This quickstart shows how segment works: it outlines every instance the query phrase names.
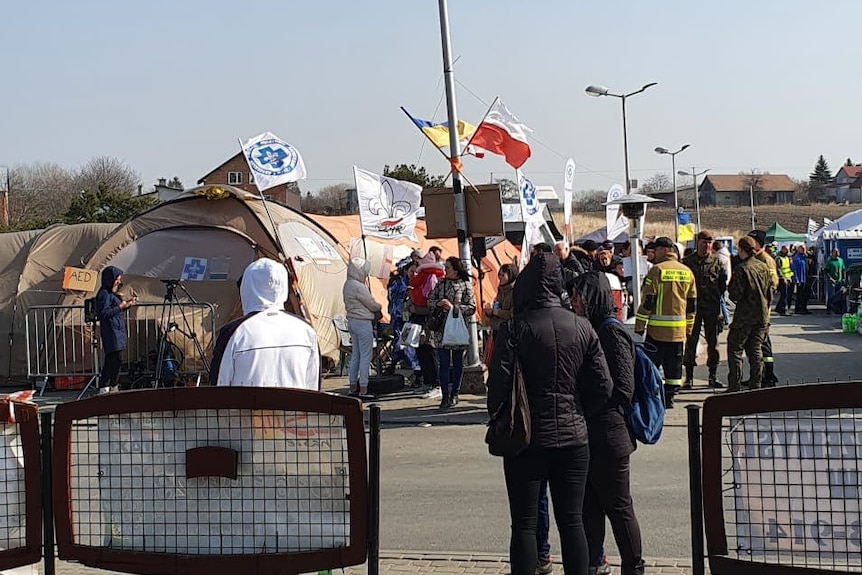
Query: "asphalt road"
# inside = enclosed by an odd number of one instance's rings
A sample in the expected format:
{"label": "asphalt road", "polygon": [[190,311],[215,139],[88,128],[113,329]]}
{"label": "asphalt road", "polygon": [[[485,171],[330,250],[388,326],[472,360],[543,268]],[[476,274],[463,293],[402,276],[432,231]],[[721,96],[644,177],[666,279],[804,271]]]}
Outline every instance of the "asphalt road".
{"label": "asphalt road", "polygon": [[[488,456],[483,440],[484,426],[438,426],[408,427],[386,428],[383,433],[382,538],[382,549],[483,551],[505,553],[508,547],[509,525],[507,503],[500,459]],[[641,446],[633,456],[632,485],[636,511],[641,524],[645,557],[686,557],[690,556],[689,506],[685,409],[675,409],[672,413],[661,442],[654,446]],[[773,317],[772,335],[778,373],[782,384],[853,379],[862,379],[862,336],[840,333],[840,316],[814,315],[793,317]],[[695,379],[706,380],[706,367],[697,367]],[[726,378],[727,364],[722,360],[718,376]],[[608,529],[609,553],[616,554],[611,535]],[[552,527],[552,543],[556,552],[560,548]],[[679,403],[681,408],[687,401],[684,393]],[[720,347],[724,361],[724,343]]]}
{"label": "asphalt road", "polygon": [[[381,547],[390,550],[403,549],[440,550],[507,553],[509,538],[509,517],[501,460],[489,455],[483,442],[484,426],[435,426],[384,429],[382,436]],[[645,555],[651,557],[687,557],[690,549],[686,434],[683,427],[668,428],[659,445],[640,447],[633,457],[633,494],[643,534]],[[556,529],[552,527],[553,553],[560,552]],[[617,555],[609,532],[609,553]]]}

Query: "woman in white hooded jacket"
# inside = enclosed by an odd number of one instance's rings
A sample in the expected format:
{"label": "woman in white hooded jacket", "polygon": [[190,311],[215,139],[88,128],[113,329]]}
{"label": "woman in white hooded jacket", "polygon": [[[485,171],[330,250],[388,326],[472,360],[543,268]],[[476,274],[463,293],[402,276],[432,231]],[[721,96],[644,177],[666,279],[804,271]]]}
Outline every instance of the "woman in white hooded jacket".
{"label": "woman in white hooded jacket", "polygon": [[351,340],[352,350],[348,372],[351,394],[367,395],[369,370],[372,357],[374,340],[373,325],[381,312],[383,306],[374,300],[367,284],[370,267],[368,260],[353,257],[347,265],[347,279],[343,287],[343,297]]}

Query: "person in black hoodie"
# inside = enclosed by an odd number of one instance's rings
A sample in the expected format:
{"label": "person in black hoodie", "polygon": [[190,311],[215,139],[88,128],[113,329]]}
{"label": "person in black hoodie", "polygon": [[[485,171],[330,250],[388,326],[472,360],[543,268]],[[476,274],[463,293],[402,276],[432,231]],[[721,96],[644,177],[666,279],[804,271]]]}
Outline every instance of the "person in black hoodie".
{"label": "person in black hoodie", "polygon": [[572,302],[576,313],[587,318],[597,333],[608,364],[613,382],[613,394],[603,409],[587,420],[591,456],[584,505],[584,520],[592,567],[601,566],[605,533],[605,516],[609,518],[622,561],[621,575],[635,575],[644,573],[640,529],[634,511],[630,488],[630,455],[636,448],[635,440],[628,427],[625,417],[625,406],[631,404],[635,382],[635,358],[632,338],[621,323],[612,319],[616,313],[609,281],[603,273],[591,272],[579,277],[576,281]]}
{"label": "person in black hoodie", "polygon": [[127,342],[125,314],[125,310],[135,305],[136,298],[123,300],[119,292],[123,285],[122,280],[123,270],[114,266],[108,266],[101,271],[101,286],[97,293],[95,300],[95,309],[100,325],[100,330],[104,355],[104,362],[99,382],[99,394],[116,391],[121,367],[121,352],[126,348]]}
{"label": "person in black hoodie", "polygon": [[510,394],[515,357],[520,361],[528,398],[531,417],[531,444],[520,455],[503,458],[511,519],[510,563],[512,575],[535,575],[538,559],[536,529],[540,488],[543,480],[549,483],[557,527],[560,535],[564,569],[567,575],[587,575],[589,559],[582,515],[582,505],[589,461],[589,449],[586,419],[602,411],[611,393],[613,385],[598,337],[589,322],[572,314],[561,306],[561,278],[559,258],[549,253],[536,253],[518,276],[513,295],[514,318],[500,329],[497,335],[488,378],[488,411],[494,413]]}

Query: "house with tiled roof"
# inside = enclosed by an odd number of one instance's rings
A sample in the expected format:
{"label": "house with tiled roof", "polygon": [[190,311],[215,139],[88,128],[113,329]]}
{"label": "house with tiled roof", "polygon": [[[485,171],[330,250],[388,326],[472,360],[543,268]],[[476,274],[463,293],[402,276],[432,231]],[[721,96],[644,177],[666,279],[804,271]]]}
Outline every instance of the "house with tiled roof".
{"label": "house with tiled roof", "polygon": [[862,197],[860,197],[860,185],[855,185],[862,175],[862,165],[844,165],[838,171],[835,176],[834,181],[826,187],[825,192],[827,200],[833,200],[839,203],[849,202],[852,203],[858,203],[862,202]]}
{"label": "house with tiled roof", "polygon": [[710,174],[705,176],[698,189],[701,205],[728,207],[737,207],[750,206],[752,194],[756,205],[789,204],[793,202],[796,186],[790,177],[785,174],[755,174],[722,175]]}

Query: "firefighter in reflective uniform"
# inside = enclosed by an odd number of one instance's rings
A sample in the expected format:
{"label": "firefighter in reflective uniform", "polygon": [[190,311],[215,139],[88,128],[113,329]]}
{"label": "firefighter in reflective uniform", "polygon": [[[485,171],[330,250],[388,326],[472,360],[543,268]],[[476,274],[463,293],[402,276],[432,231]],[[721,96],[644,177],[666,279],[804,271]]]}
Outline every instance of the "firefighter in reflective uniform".
{"label": "firefighter in reflective uniform", "polygon": [[670,238],[660,237],[655,240],[655,264],[646,275],[642,291],[642,300],[636,314],[635,333],[645,335],[645,349],[655,364],[662,368],[665,381],[665,402],[667,408],[673,408],[673,397],[682,385],[683,355],[685,341],[692,331],[695,319],[697,291],[694,275],[688,267],[680,262],[676,246]]}
{"label": "firefighter in reflective uniform", "polygon": [[[753,230],[746,235],[753,238],[757,243],[758,249],[754,257],[766,263],[769,267],[772,286],[773,294],[777,291],[779,284],[779,274],[777,265],[774,259],[764,248],[766,241],[766,233],[762,230]],[[778,379],[774,371],[774,361],[772,345],[769,331],[770,325],[768,324],[765,338],[762,346],[763,362],[764,367],[761,387],[773,387],[777,385]]]}

